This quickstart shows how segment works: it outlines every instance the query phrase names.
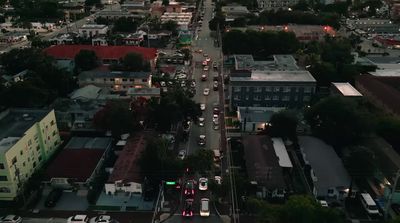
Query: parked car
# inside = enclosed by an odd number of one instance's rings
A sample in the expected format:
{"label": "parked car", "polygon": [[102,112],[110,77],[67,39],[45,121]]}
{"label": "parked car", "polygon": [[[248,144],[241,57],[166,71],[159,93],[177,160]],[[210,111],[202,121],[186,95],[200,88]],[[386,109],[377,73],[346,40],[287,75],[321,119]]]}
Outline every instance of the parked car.
{"label": "parked car", "polygon": [[186,181],[185,185],[184,194],[187,196],[193,196],[195,192],[195,184],[193,180],[189,180],[187,181]]}
{"label": "parked car", "polygon": [[213,90],[216,91],[218,90],[218,81],[214,81],[213,84]]}
{"label": "parked car", "polygon": [[204,57],[208,57],[208,54],[206,53],[203,54]]}
{"label": "parked car", "polygon": [[1,218],[0,217],[0,222],[3,223],[20,223],[22,222],[22,218],[20,216],[14,215],[8,215],[6,216],[5,216]]}
{"label": "parked car", "polygon": [[184,150],[180,150],[178,154],[178,159],[182,160],[185,159],[186,155],[186,151]]}
{"label": "parked car", "polygon": [[193,199],[186,199],[185,202],[184,208],[182,214],[182,216],[187,217],[192,217],[193,215],[193,208],[192,210],[193,203]]}
{"label": "parked car", "polygon": [[201,146],[205,146],[206,142],[206,136],[204,135],[200,135],[199,137],[198,144]]}
{"label": "parked car", "polygon": [[217,175],[214,177],[215,182],[219,185],[223,184],[222,183],[222,177]]}
{"label": "parked car", "polygon": [[205,59],[202,63],[203,66],[207,66],[208,64],[208,63]]}
{"label": "parked car", "polygon": [[213,117],[213,123],[215,124],[219,124],[219,118],[217,114],[214,114]]}
{"label": "parked car", "polygon": [[206,109],[206,105],[203,103],[199,105],[201,106],[200,107],[201,111],[204,111]]}
{"label": "parked car", "polygon": [[106,215],[99,215],[101,216],[94,217],[90,219],[89,223],[114,223],[118,222],[116,220],[112,220],[111,217],[112,216]]}
{"label": "parked car", "polygon": [[72,216],[67,219],[67,223],[86,223],[90,220],[89,219],[87,215],[76,215]]}
{"label": "parked car", "polygon": [[323,207],[329,207],[328,203],[326,202],[328,201],[323,200],[319,200],[320,205]]}
{"label": "parked car", "polygon": [[205,118],[203,117],[199,117],[198,121],[199,119],[199,126],[203,127],[205,123],[204,124]]}
{"label": "parked car", "polygon": [[207,57],[206,60],[208,62],[212,61],[211,60],[211,58]]}
{"label": "parked car", "polygon": [[219,113],[219,108],[218,107],[214,107],[213,109],[213,113],[214,115],[218,115]]}
{"label": "parked car", "polygon": [[208,80],[207,79],[207,75],[206,74],[202,74],[201,76],[201,80],[204,81]]}
{"label": "parked car", "polygon": [[209,67],[208,66],[204,66],[203,69],[203,71],[208,71],[209,69]]}
{"label": "parked car", "polygon": [[210,91],[210,89],[209,88],[205,88],[203,92],[204,96],[208,96]]}
{"label": "parked car", "polygon": [[45,202],[45,206],[48,207],[55,207],[56,204],[61,197],[62,196],[63,190],[61,189],[53,189],[49,194],[46,199]]}
{"label": "parked car", "polygon": [[199,179],[199,190],[204,191],[208,189],[208,180],[207,178],[203,178],[203,177]]}
{"label": "parked car", "polygon": [[209,199],[207,198],[203,198],[201,199],[200,208],[200,216],[204,217],[208,217],[210,215],[209,204]]}
{"label": "parked car", "polygon": [[217,123],[216,125],[214,122],[213,129],[215,130],[219,130],[219,124]]}

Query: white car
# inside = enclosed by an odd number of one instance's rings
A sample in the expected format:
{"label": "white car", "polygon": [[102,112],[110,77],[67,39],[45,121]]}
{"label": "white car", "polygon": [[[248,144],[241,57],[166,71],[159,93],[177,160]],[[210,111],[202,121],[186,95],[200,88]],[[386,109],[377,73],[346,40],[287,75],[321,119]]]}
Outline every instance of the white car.
{"label": "white car", "polygon": [[208,189],[208,179],[206,178],[199,178],[199,190],[204,191]]}
{"label": "white car", "polygon": [[210,215],[209,204],[209,199],[205,198],[202,198],[201,201],[200,212],[200,216],[204,217],[208,217]]}
{"label": "white car", "polygon": [[161,81],[160,83],[161,87],[166,87],[166,82],[165,81]]}
{"label": "white car", "polygon": [[206,60],[208,62],[212,61],[211,60],[211,58],[207,57]]}
{"label": "white car", "polygon": [[202,126],[200,127],[204,126],[204,124],[205,118],[201,117],[199,117],[198,121],[199,119],[199,126]]}
{"label": "white car", "polygon": [[187,77],[187,75],[185,74],[179,74],[175,76],[177,79],[186,79]]}
{"label": "white car", "polygon": [[186,153],[186,151],[184,150],[180,150],[178,154],[178,159],[182,160],[185,159]]}
{"label": "white car", "polygon": [[219,125],[216,123],[214,123],[213,128],[215,130],[219,130]]}
{"label": "white car", "polygon": [[101,216],[94,217],[90,219],[89,223],[110,223],[114,221],[111,220],[111,216],[105,215],[99,215]]}
{"label": "white car", "polygon": [[3,223],[20,223],[22,222],[22,218],[16,215],[9,215],[5,216],[1,218],[0,217],[0,222]]}
{"label": "white car", "polygon": [[90,220],[89,219],[87,215],[76,215],[72,216],[67,219],[67,223],[86,223]]}
{"label": "white car", "polygon": [[220,185],[222,184],[222,177],[220,176],[215,176],[214,179],[217,184]]}
{"label": "white car", "polygon": [[204,95],[207,96],[209,95],[210,89],[209,88],[205,88],[203,92]]}
{"label": "white car", "polygon": [[219,118],[217,114],[214,114],[213,117],[213,122],[214,124],[218,124],[219,120]]}
{"label": "white car", "polygon": [[196,82],[194,81],[192,81],[190,85],[193,89],[194,88],[196,87]]}
{"label": "white car", "polygon": [[319,200],[320,205],[323,207],[329,207],[328,203],[326,202],[328,201],[323,200]]}
{"label": "white car", "polygon": [[204,66],[203,70],[206,71],[208,71],[209,70],[209,66]]}
{"label": "white car", "polygon": [[201,111],[204,111],[206,109],[206,105],[203,103],[199,105],[201,106],[200,107]]}

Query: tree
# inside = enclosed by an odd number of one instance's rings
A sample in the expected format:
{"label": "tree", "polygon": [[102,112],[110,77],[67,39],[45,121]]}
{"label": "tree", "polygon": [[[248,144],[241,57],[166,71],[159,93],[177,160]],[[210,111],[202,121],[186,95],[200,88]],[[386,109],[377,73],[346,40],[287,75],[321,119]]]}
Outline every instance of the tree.
{"label": "tree", "polygon": [[8,107],[30,107],[35,108],[42,107],[49,102],[49,97],[50,93],[48,90],[39,88],[34,85],[28,81],[24,81],[22,82],[18,82],[5,89],[2,94],[0,98],[2,105]]}
{"label": "tree", "polygon": [[114,23],[113,30],[113,32],[132,32],[136,30],[137,28],[137,23],[133,18],[129,17],[120,17],[122,18],[118,18]]}
{"label": "tree", "polygon": [[305,111],[305,118],[310,125],[315,134],[335,146],[342,146],[354,144],[363,137],[367,136],[371,132],[373,124],[369,113],[361,109],[355,101],[339,97],[330,97],[323,99]]}
{"label": "tree", "polygon": [[129,103],[122,101],[109,101],[104,108],[96,113],[93,120],[95,127],[101,129],[106,130],[110,130],[114,136],[118,136],[126,133],[130,133],[139,128],[139,124],[134,112],[129,110]]}
{"label": "tree", "polygon": [[13,75],[27,69],[30,70],[36,69],[39,64],[45,64],[50,66],[52,62],[52,59],[43,54],[40,49],[32,48],[27,48],[25,49],[14,49],[4,54],[2,54],[0,60],[3,67],[7,73]]}
{"label": "tree", "polygon": [[379,118],[377,122],[376,129],[377,134],[384,138],[386,140],[399,152],[400,150],[400,137],[399,139],[400,131],[400,119],[393,117],[388,116],[384,116],[384,117]]}
{"label": "tree", "polygon": [[373,152],[369,149],[365,147],[361,146],[353,146],[355,147],[351,147],[347,148],[348,152],[345,157],[344,162],[347,169],[350,175],[354,178],[365,178],[373,176],[377,168],[377,161]]}
{"label": "tree", "polygon": [[288,138],[292,140],[296,138],[296,133],[297,125],[298,121],[296,116],[293,112],[287,111],[283,111],[273,114],[270,120],[270,125],[271,125],[268,129],[269,134],[274,137],[279,137]]}
{"label": "tree", "polygon": [[75,60],[75,67],[79,70],[87,71],[95,68],[98,66],[98,59],[95,52],[94,51],[82,49],[75,57],[74,62]]}
{"label": "tree", "polygon": [[162,5],[164,6],[168,6],[169,4],[169,0],[162,0]]}
{"label": "tree", "polygon": [[309,6],[308,2],[304,0],[300,0],[297,4],[292,7],[293,10],[306,11],[308,11],[310,6]]}
{"label": "tree", "polygon": [[144,60],[142,55],[137,53],[129,53],[127,54],[126,54],[122,61],[122,64],[125,70],[130,71],[142,71],[144,67]]}
{"label": "tree", "polygon": [[197,150],[195,154],[191,155],[189,155],[185,161],[185,166],[192,170],[197,172],[204,173],[207,171],[211,170],[213,166],[213,160],[214,154],[212,150],[200,149],[201,150]]}
{"label": "tree", "polygon": [[170,31],[175,35],[177,34],[178,28],[179,27],[177,22],[172,20],[167,20],[169,21],[164,22],[161,26],[162,29]]}

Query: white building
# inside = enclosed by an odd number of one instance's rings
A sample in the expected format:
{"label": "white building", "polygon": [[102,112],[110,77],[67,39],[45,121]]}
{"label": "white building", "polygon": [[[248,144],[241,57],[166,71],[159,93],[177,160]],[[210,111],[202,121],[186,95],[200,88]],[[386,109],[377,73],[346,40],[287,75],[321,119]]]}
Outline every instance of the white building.
{"label": "white building", "polygon": [[258,6],[260,9],[267,10],[274,10],[283,9],[287,9],[292,6],[298,3],[298,0],[278,0],[280,1],[272,0],[257,0]]}
{"label": "white building", "polygon": [[106,35],[108,31],[108,26],[100,24],[84,24],[78,31],[80,36],[83,37],[87,38],[88,37],[93,37],[99,35]]}
{"label": "white building", "polygon": [[164,23],[170,20],[177,22],[178,26],[179,26],[178,29],[185,30],[187,30],[191,21],[192,17],[192,13],[190,12],[184,12],[180,13],[176,12],[165,12],[161,17],[161,22]]}

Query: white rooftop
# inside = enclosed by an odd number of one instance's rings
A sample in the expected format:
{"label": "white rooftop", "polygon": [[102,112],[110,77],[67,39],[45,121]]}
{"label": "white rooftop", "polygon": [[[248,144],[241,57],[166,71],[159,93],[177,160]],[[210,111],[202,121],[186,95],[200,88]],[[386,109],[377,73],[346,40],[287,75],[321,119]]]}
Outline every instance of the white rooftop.
{"label": "white rooftop", "polygon": [[332,85],[339,91],[340,91],[343,96],[362,96],[362,94],[349,83],[348,82],[342,83],[336,82],[332,82]]}
{"label": "white rooftop", "polygon": [[285,146],[281,138],[272,138],[273,145],[275,152],[275,153],[278,158],[279,165],[282,167],[285,167],[292,168],[293,166],[288,154]]}
{"label": "white rooftop", "polygon": [[370,72],[370,74],[375,76],[392,77],[400,77],[400,69],[383,69],[381,70],[377,70],[374,72]]}
{"label": "white rooftop", "polygon": [[282,71],[270,70],[272,71],[265,70],[263,71],[255,70],[251,72],[251,77],[244,77],[232,76],[230,77],[230,81],[258,81],[279,82],[317,82],[314,78],[308,71],[304,70],[290,70]]}

